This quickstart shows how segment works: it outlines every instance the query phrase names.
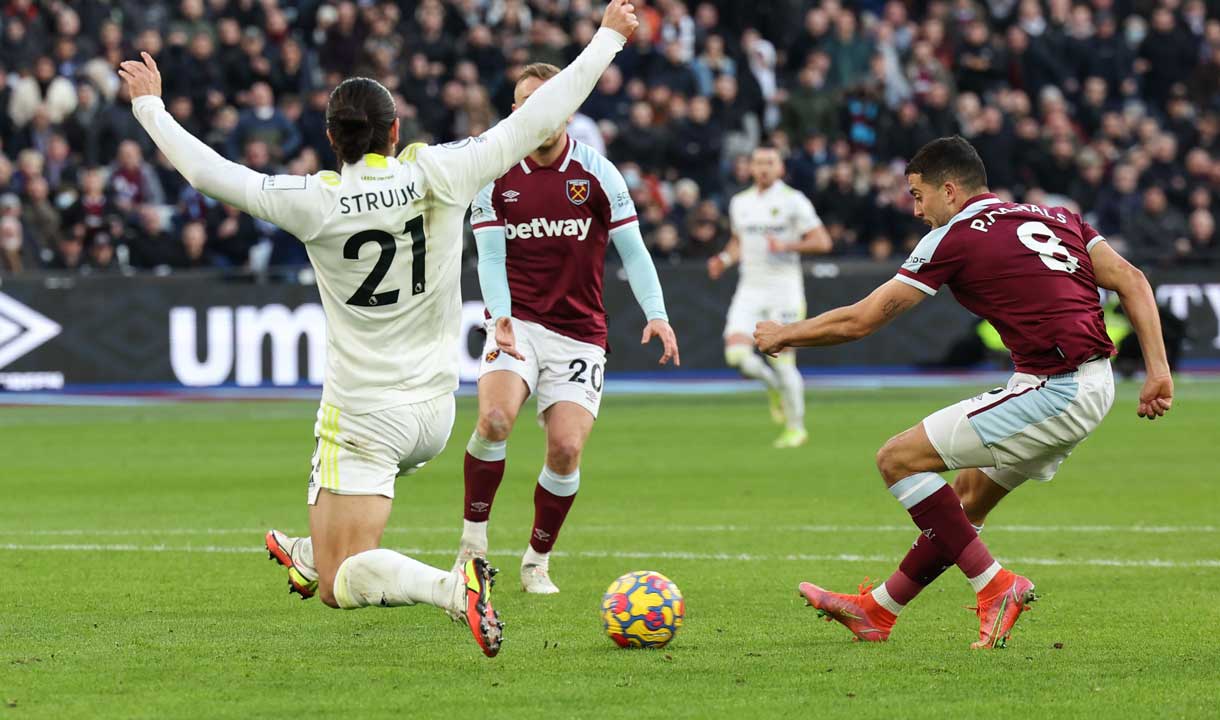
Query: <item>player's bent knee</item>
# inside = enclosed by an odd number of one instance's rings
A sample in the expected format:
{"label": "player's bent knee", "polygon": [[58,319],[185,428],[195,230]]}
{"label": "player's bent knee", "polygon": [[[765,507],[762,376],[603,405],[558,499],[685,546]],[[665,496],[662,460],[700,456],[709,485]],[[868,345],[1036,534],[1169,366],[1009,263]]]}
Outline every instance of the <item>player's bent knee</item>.
{"label": "player's bent knee", "polygon": [[319,583],[318,593],[317,596],[322,603],[330,608],[339,609],[340,606],[334,594],[333,587],[330,583]]}
{"label": "player's bent knee", "polygon": [[554,472],[564,475],[570,474],[578,469],[583,447],[580,442],[573,440],[559,440],[548,445],[547,464]]}
{"label": "player's bent knee", "polygon": [[516,419],[515,413],[510,413],[500,407],[491,407],[481,414],[478,424],[479,433],[486,439],[495,442],[505,441],[510,434]]}
{"label": "player's bent knee", "polygon": [[731,367],[739,367],[746,362],[748,356],[753,353],[753,349],[749,346],[737,344],[732,344],[725,347],[725,359],[727,364]]}
{"label": "player's bent knee", "polygon": [[887,485],[892,485],[910,474],[907,469],[902,457],[901,445],[896,438],[891,438],[878,451],[876,457],[876,465]]}

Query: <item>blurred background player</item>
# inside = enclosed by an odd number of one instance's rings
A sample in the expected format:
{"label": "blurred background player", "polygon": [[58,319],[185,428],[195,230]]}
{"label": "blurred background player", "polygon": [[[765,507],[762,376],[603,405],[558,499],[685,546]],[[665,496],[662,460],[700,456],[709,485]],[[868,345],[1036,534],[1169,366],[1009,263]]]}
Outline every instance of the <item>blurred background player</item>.
{"label": "blurred background player", "polygon": [[[536,396],[538,419],[546,431],[547,451],[534,496],[535,518],[521,568],[522,588],[529,593],[550,594],[560,591],[549,577],[549,556],[580,485],[580,456],[598,413],[604,385],[607,329],[602,293],[606,248],[612,242],[622,261],[630,286],[647,319],[641,342],[657,337],[664,344],[660,364],[680,362],[675,334],[668,322],[662,291],[653,262],[641,235],[635,207],[623,178],[613,164],[561,128],[531,154],[481,190],[472,207],[471,221],[478,245],[480,286],[490,319],[478,384],[479,418],[466,450],[464,524],[457,565],[487,556],[487,521],[505,470],[506,444],[520,409],[531,394]],[[514,111],[560,72],[553,64],[537,63],[525,67],[516,85]]]}
{"label": "blurred background player", "polygon": [[304,243],[315,270],[327,321],[328,360],[309,486],[310,538],[291,538],[272,529],[265,539],[272,556],[289,568],[290,585],[307,597],[317,590],[326,605],[338,608],[432,604],[465,621],[486,656],[498,654],[503,626],[490,604],[491,568],[477,557],[448,573],[379,546],[391,508],[396,476],[418,469],[442,450],[452,429],[458,374],[449,349],[457,342],[461,323],[460,262],[464,209],[479,190],[543,141],[578,108],[638,23],[627,0],[612,0],[599,30],[583,53],[530,104],[480,137],[441,146],[412,145],[394,159],[400,128],[393,97],[381,83],[365,78],[349,78],[333,90],[327,108],[327,134],[342,165],[340,173],[268,176],[226,160],[187,131],[164,109],[160,74],[152,57],[123,62],[121,74],[131,91],[135,116],[170,162],[201,192],[282,227]]}
{"label": "blurred background player", "polygon": [[767,388],[773,420],[786,428],[773,445],[777,448],[794,448],[803,445],[809,437],[804,422],[804,385],[793,350],[786,350],[769,359],[771,367],[754,352],[752,334],[756,323],[766,320],[788,323],[803,319],[807,310],[800,254],[830,252],[832,241],[808,198],[781,180],[785,168],[779,149],[763,145],[751,153],[750,172],[754,184],[732,198],[728,209],[732,235],[724,250],[708,260],[709,277],[719,279],[727,268],[741,262],[738,286],[731,303],[724,332],[726,362],[746,377],[761,380]]}
{"label": "blurred background player", "polygon": [[[1035,598],[1033,582],[999,566],[979,536],[985,517],[1006,495],[1027,480],[1050,481],[1068,455],[1098,427],[1114,401],[1114,383],[1109,360],[1115,351],[1106,331],[1099,288],[1115,290],[1141,343],[1147,372],[1137,413],[1152,420],[1171,409],[1173,388],[1154,295],[1143,273],[1123,259],[1090,224],[1066,208],[1003,202],[988,190],[985,166],[973,146],[959,136],[930,141],[905,168],[916,215],[932,227],[894,277],[858,303],[794,324],[760,323],[755,335],[760,351],[773,354],[785,348],[835,345],[866,337],[947,284],[963,307],[992,323],[1010,350],[1016,371],[1006,386],[939,410],[914,427],[890,439],[877,454],[877,465],[889,489],[922,531],[896,572],[872,592],[862,586],[859,595],[833,593],[803,582],[799,590],[820,613],[847,626],[860,640],[886,641],[901,609],[950,565],[958,564],[976,593],[980,637],[973,647],[1003,647],[1024,608]],[[938,473],[959,469],[952,489]]]}

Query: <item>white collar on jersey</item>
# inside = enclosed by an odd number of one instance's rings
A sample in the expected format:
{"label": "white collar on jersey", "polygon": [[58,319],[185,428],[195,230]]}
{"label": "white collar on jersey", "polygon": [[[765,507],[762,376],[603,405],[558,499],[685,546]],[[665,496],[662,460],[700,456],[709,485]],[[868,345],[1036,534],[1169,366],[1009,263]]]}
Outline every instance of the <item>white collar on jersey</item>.
{"label": "white collar on jersey", "polygon": [[[576,141],[568,135],[565,139],[567,147],[562,163],[558,166],[557,171],[561,173],[566,172],[571,161],[575,149]],[[525,174],[530,174],[532,171],[528,162],[528,156],[520,161],[519,165]]]}

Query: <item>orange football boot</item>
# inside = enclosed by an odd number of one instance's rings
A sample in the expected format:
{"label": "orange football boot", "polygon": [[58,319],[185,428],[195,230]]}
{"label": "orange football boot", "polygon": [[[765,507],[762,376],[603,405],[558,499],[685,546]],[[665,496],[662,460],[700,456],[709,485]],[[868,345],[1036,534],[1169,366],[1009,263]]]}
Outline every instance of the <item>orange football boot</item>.
{"label": "orange football boot", "polygon": [[490,600],[491,588],[494,583],[493,576],[498,572],[489,566],[486,560],[477,556],[465,562],[458,572],[464,583],[461,589],[460,607],[454,608],[450,615],[457,621],[464,621],[469,627],[476,642],[487,657],[495,657],[499,652],[503,636],[504,623],[500,619],[499,613],[493,609]]}
{"label": "orange football boot", "polygon": [[1032,581],[1006,569],[1002,569],[978,595],[978,604],[975,610],[980,622],[979,639],[970,646],[976,649],[1005,647],[1014,626],[1022,613],[1029,609],[1029,604],[1037,599]]}
{"label": "orange football boot", "polygon": [[833,593],[807,582],[800,583],[798,589],[808,605],[818,609],[818,616],[824,618],[827,622],[838,621],[853,633],[858,641],[873,642],[881,642],[886,641],[897,619],[896,615],[877,604],[871,593],[872,586],[867,579],[858,586],[858,595]]}
{"label": "orange football boot", "polygon": [[317,590],[318,584],[316,577],[311,580],[296,566],[291,556],[290,538],[282,532],[273,529],[268,531],[265,537],[265,545],[270,558],[288,570],[289,588],[289,593],[296,593],[300,595],[303,601],[314,596]]}

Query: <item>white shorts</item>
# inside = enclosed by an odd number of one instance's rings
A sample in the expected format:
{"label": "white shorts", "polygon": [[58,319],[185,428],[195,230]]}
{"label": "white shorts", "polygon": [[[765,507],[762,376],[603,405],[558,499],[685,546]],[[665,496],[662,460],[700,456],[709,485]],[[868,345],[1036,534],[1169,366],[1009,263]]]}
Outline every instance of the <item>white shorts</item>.
{"label": "white shorts", "polygon": [[785,324],[805,319],[806,305],[803,291],[798,292],[794,289],[780,290],[750,287],[744,287],[739,285],[729,307],[724,334],[726,338],[732,335],[745,335],[753,338],[757,322],[773,321]]}
{"label": "white shorts", "polygon": [[1073,372],[1050,376],[1019,373],[1013,375],[1006,386],[960,402],[931,414],[922,422],[928,437],[949,469],[979,468],[1002,487],[1011,491],[1028,479],[1049,482],[1074,448],[1097,428],[1113,404],[1115,391],[1110,362],[1107,358],[1086,362]]}
{"label": "white shorts", "polygon": [[341,495],[380,495],[393,498],[396,477],[413,473],[444,450],[455,420],[455,397],[450,393],[425,402],[403,405],[367,414],[343,414],[335,407],[322,402],[315,427],[316,448],[311,461],[312,467],[308,490],[308,504],[314,505],[322,488]]}
{"label": "white shorts", "polygon": [[537,400],[537,412],[540,422],[544,412],[558,402],[572,402],[586,409],[596,418],[598,414],[604,386],[605,351],[602,347],[567,337],[535,323],[513,318],[513,323],[518,351],[525,357],[524,362],[499,351],[494,339],[494,325],[488,324],[479,377],[495,371],[509,371],[521,377]]}

